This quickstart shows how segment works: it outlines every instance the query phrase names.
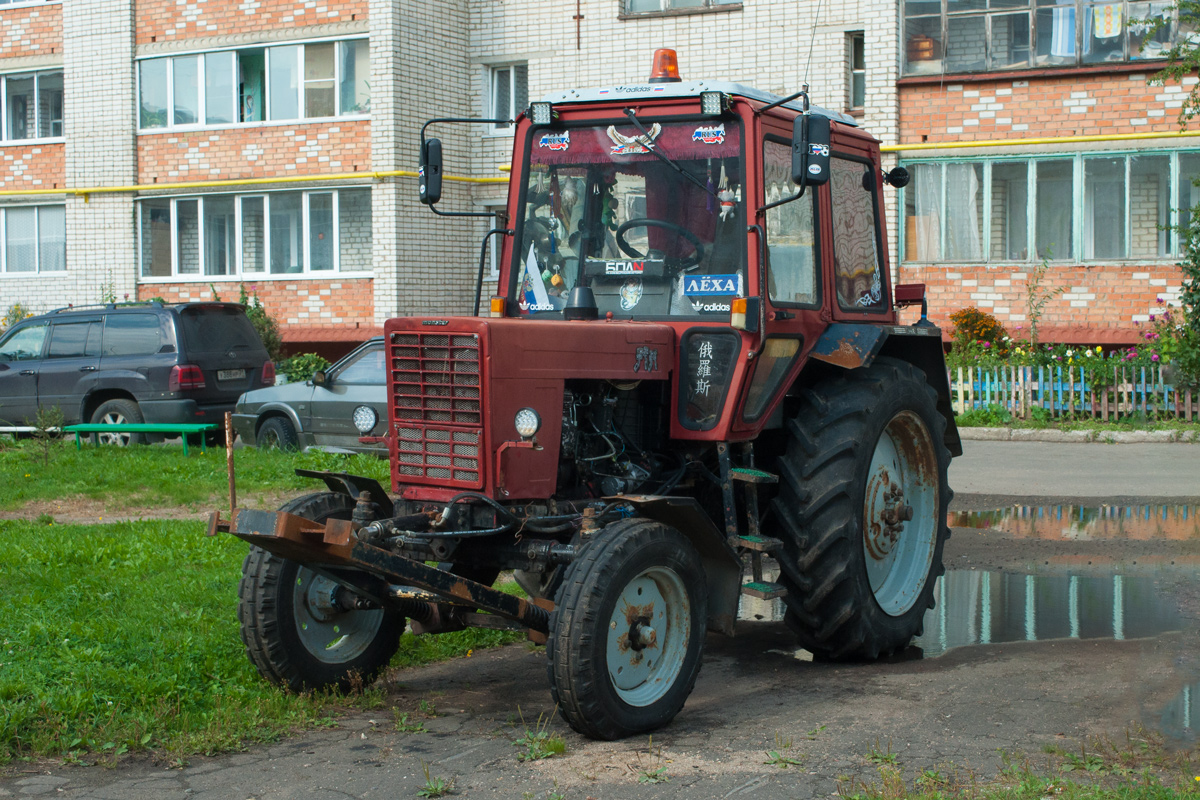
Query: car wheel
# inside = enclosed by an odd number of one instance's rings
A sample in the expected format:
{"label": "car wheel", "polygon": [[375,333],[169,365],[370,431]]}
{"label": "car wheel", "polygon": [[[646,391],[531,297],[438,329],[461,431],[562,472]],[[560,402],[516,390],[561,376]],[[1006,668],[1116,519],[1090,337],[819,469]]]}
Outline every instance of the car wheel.
{"label": "car wheel", "polygon": [[[138,424],[144,422],[144,418],[137,403],[127,399],[114,399],[101,404],[92,415],[91,420],[92,424]],[[92,443],[109,444],[124,446],[147,443],[146,435],[142,433],[113,432],[92,434]]]}
{"label": "car wheel", "polygon": [[299,439],[295,428],[290,421],[283,417],[272,417],[264,422],[258,431],[258,446],[263,449],[277,449],[290,451],[299,450]]}

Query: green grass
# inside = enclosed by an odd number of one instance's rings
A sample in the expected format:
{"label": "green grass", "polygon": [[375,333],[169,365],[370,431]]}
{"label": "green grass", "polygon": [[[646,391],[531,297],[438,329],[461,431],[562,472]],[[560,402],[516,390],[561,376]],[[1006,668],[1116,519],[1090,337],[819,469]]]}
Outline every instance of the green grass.
{"label": "green grass", "polygon": [[[104,760],[128,751],[154,749],[179,762],[189,755],[238,749],[249,743],[273,740],[294,730],[336,724],[336,716],[348,708],[375,708],[384,705],[383,689],[375,688],[352,696],[288,695],[263,680],[248,662],[238,633],[236,589],[246,545],[229,536],[206,538],[199,522],[155,521],[91,525],[47,525],[24,521],[0,521],[0,763],[28,757]],[[433,637],[404,636],[394,664],[408,666],[467,654],[471,650],[522,639],[518,632],[469,630]]]}
{"label": "green grass", "polygon": [[[0,510],[15,510],[34,500],[57,500],[79,497],[105,503],[111,509],[173,506],[206,507],[214,503],[223,504],[228,493],[225,449],[213,448],[204,453],[194,447],[188,457],[183,456],[181,443],[124,448],[86,445],[77,452],[72,438],[54,444],[48,466],[43,463],[40,450],[32,440],[0,441],[0,476],[6,489],[0,496]],[[290,453],[241,447],[235,453],[235,471],[239,499],[263,493],[299,493],[310,487],[314,491],[324,488],[321,483],[294,475],[295,468],[344,471],[376,478],[387,488],[390,482],[388,461],[371,456],[334,454],[317,451]]]}

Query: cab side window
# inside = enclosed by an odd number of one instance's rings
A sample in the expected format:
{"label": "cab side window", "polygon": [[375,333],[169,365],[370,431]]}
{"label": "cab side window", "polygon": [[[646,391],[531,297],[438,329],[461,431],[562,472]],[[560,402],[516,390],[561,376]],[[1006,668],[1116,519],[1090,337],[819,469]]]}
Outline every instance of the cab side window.
{"label": "cab side window", "polygon": [[[770,298],[774,304],[816,305],[819,301],[819,285],[816,266],[817,262],[814,219],[815,191],[809,190],[799,199],[768,209],[766,213],[767,245],[769,263],[768,284]],[[791,180],[791,144],[767,140],[764,146],[764,169],[765,203],[770,204],[795,194],[797,188]]]}
{"label": "cab side window", "polygon": [[867,162],[834,157],[831,162],[831,189],[835,283],[839,305],[846,311],[883,311],[884,303],[876,218],[876,190],[875,169]]}
{"label": "cab side window", "polygon": [[40,359],[48,327],[45,323],[27,326],[16,331],[0,345],[0,361],[23,361]]}

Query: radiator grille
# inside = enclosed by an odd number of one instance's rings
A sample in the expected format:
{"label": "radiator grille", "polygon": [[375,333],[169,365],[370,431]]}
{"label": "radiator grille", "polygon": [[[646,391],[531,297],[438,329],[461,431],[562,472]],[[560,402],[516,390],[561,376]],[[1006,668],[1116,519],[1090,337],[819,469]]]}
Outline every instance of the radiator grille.
{"label": "radiator grille", "polygon": [[447,485],[477,488],[482,485],[483,444],[479,338],[472,334],[414,332],[392,334],[390,342],[390,371],[397,446],[395,467],[398,480],[421,483],[434,482]]}

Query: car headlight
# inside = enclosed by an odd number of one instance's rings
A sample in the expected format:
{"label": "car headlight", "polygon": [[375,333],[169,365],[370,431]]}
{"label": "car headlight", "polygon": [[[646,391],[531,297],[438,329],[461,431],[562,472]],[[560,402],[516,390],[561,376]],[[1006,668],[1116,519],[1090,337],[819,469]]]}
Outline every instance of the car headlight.
{"label": "car headlight", "polygon": [[353,422],[357,430],[364,435],[369,433],[376,425],[378,420],[378,416],[374,408],[366,405],[361,405],[356,407],[353,413]]}
{"label": "car headlight", "polygon": [[518,434],[522,439],[531,439],[537,433],[540,428],[541,422],[540,417],[534,409],[526,407],[521,409],[516,413],[514,421],[515,427]]}

